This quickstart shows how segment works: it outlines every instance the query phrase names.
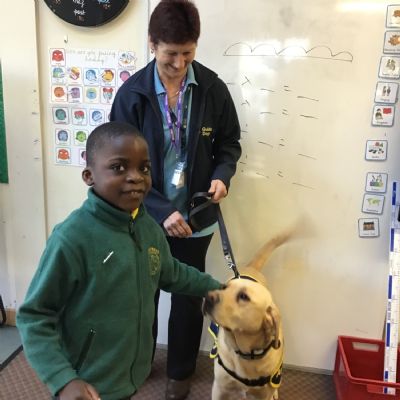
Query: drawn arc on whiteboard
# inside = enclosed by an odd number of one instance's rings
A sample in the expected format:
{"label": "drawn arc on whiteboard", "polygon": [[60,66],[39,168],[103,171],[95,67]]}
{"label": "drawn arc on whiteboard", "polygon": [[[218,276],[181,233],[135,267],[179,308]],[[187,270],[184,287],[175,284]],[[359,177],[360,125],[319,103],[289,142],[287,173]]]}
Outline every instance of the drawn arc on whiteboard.
{"label": "drawn arc on whiteboard", "polygon": [[[315,46],[308,50],[307,50],[300,46],[289,46],[278,51],[273,45],[262,43],[253,47],[245,42],[238,42],[231,45],[224,51],[223,56],[262,56],[266,57],[277,56],[301,57],[325,59],[334,61],[353,62],[353,55],[347,51],[342,51],[337,53],[333,53],[330,47],[323,45]],[[326,54],[317,54],[322,51]]]}

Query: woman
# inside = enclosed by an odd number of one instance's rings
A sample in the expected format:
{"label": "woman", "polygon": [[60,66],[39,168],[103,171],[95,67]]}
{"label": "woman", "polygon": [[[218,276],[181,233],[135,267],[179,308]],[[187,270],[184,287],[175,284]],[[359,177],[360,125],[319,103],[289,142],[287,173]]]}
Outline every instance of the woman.
{"label": "woman", "polygon": [[[152,167],[153,187],[145,201],[147,210],[165,230],[172,255],[181,261],[194,266],[201,271],[205,271],[205,258],[216,224],[211,222],[199,232],[194,232],[188,221],[188,211],[191,197],[197,192],[210,192],[214,203],[220,202],[227,194],[230,181],[236,170],[236,165],[241,153],[240,140],[240,128],[235,108],[227,87],[214,72],[194,60],[200,31],[199,13],[195,5],[189,0],[162,0],[153,11],[149,24],[149,38],[150,48],[155,57],[148,65],[128,79],[119,90],[114,101],[111,113],[111,120],[127,122],[137,127],[144,135],[148,142]],[[194,373],[200,342],[203,321],[200,298],[176,295],[172,295],[169,322],[167,372],[168,378],[166,399],[185,399],[190,390],[190,377]],[[156,295],[156,313],[158,302]]]}

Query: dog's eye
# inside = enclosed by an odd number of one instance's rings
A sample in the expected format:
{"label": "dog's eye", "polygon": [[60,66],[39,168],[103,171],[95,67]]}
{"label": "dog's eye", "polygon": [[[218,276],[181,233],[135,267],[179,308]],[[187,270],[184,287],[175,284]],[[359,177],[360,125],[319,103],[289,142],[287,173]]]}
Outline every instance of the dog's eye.
{"label": "dog's eye", "polygon": [[238,301],[248,301],[250,300],[249,296],[244,292],[242,291],[238,293],[237,298]]}

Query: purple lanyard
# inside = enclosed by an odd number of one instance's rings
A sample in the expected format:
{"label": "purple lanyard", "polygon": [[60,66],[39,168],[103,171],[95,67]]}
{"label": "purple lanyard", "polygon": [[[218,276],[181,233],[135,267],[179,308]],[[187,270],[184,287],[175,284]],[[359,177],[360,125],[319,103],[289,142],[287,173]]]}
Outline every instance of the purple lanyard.
{"label": "purple lanyard", "polygon": [[176,130],[176,136],[175,131],[168,103],[168,96],[165,92],[164,101],[164,109],[167,122],[170,133],[171,141],[176,150],[177,157],[180,151],[181,136],[182,114],[183,96],[186,80],[187,78],[183,79],[179,90],[179,94],[177,103]]}

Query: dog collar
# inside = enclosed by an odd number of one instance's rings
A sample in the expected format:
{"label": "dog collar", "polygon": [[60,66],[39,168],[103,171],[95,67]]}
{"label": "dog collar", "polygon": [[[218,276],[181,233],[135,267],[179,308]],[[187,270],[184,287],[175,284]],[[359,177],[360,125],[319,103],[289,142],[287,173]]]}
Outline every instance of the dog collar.
{"label": "dog collar", "polygon": [[254,360],[263,358],[266,354],[271,348],[272,347],[275,349],[279,349],[279,348],[281,344],[279,340],[278,343],[278,347],[273,347],[274,340],[270,342],[270,343],[266,348],[262,349],[257,349],[253,350],[249,353],[244,353],[239,350],[241,349],[235,350],[235,353],[239,355],[241,357],[247,360]]}
{"label": "dog collar", "polygon": [[257,283],[259,282],[254,278],[249,275],[243,275],[239,274],[239,275],[232,278],[229,280],[238,279],[245,279],[250,280],[254,282],[258,282]]}
{"label": "dog collar", "polygon": [[[240,349],[234,351],[242,358],[248,360],[255,360],[263,358],[266,354],[271,348],[271,347],[278,350],[282,343],[278,340],[278,347],[273,347],[274,339],[266,348],[262,349],[257,349],[253,350],[249,353],[244,353],[240,351]],[[215,359],[218,355],[217,338],[219,331],[219,325],[211,321],[208,331],[212,336],[214,340],[214,344],[210,352],[210,358]]]}
{"label": "dog collar", "polygon": [[272,387],[276,389],[281,385],[282,371],[283,364],[282,359],[276,371],[273,375],[266,376],[262,376],[256,379],[249,379],[241,377],[233,371],[229,369],[224,365],[220,356],[217,356],[219,365],[231,376],[245,385],[250,387],[263,386],[268,384]]}

